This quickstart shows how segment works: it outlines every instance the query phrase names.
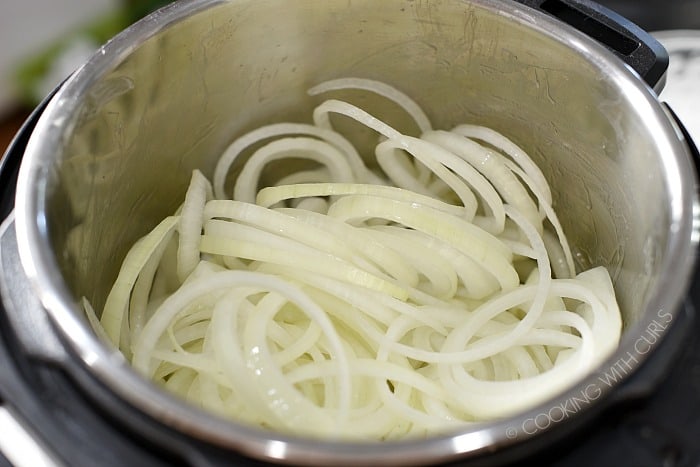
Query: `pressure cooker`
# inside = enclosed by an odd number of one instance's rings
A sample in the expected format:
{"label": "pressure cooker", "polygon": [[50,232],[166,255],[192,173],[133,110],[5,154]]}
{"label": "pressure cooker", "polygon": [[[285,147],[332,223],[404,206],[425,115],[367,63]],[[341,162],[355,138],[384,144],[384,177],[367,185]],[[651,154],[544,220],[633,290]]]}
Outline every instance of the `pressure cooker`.
{"label": "pressure cooker", "polygon": [[[451,462],[503,463],[537,452],[594,420],[627,390],[627,384],[681,327],[690,314],[684,302],[693,272],[698,235],[695,148],[683,125],[656,95],[663,88],[668,55],[649,34],[608,9],[588,0],[382,0],[194,0],[176,2],[136,23],[104,45],[36,109],[2,160],[3,217],[0,280],[3,306],[12,335],[6,341],[60,371],[56,382],[71,388],[98,418],[164,462],[209,465],[239,459],[238,463],[418,465]],[[100,310],[128,247],[182,200],[192,169],[211,172],[216,157],[237,133],[270,121],[299,119],[312,108],[305,91],[311,84],[341,76],[361,76],[389,82],[417,98],[439,127],[467,118],[503,131],[529,151],[551,184],[561,220],[579,259],[609,269],[624,318],[623,336],[617,351],[595,371],[558,397],[516,417],[466,426],[463,430],[422,440],[379,443],[321,441],[259,430],[205,413],[164,392],[137,374],[120,353],[94,335],[77,302],[84,295]]]}

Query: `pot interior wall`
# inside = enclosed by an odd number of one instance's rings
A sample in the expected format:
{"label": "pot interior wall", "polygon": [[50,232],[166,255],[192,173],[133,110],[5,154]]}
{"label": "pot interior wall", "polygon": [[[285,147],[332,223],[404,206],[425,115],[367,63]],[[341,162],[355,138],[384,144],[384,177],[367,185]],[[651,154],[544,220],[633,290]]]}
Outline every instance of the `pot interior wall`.
{"label": "pot interior wall", "polygon": [[[76,296],[86,295],[99,313],[125,253],[134,241],[181,204],[193,168],[199,168],[210,177],[217,157],[237,135],[260,124],[284,121],[310,121],[311,109],[326,96],[308,98],[305,89],[326,79],[349,76],[372,78],[392,84],[416,99],[439,129],[466,122],[480,124],[499,130],[525,149],[543,170],[555,193],[555,205],[581,266],[605,264],[613,276],[627,326],[644,310],[648,284],[654,284],[669,228],[667,183],[658,148],[632,98],[597,63],[586,61],[581,54],[510,15],[497,12],[498,2],[371,0],[347,2],[319,0],[278,1],[260,0],[220,4],[173,23],[115,60],[114,67],[96,68],[96,76],[87,89],[58,153],[58,162],[47,196],[49,230],[60,266]],[[351,93],[347,97],[407,131],[414,131],[398,112],[380,100]]]}

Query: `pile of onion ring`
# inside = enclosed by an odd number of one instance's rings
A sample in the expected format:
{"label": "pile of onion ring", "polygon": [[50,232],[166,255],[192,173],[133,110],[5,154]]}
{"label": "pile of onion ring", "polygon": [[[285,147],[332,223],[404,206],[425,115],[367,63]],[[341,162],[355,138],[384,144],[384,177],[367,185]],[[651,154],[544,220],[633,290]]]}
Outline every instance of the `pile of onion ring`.
{"label": "pile of onion ring", "polygon": [[[331,99],[315,107],[312,123],[275,123],[239,136],[220,157],[212,182],[195,170],[181,207],[135,244],[128,253],[99,320],[84,302],[93,323],[121,350],[139,372],[193,404],[224,417],[263,428],[323,438],[379,440],[420,437],[463,427],[466,423],[508,417],[564,391],[609,356],[620,339],[621,319],[608,271],[600,266],[577,274],[570,249],[552,205],[552,194],[542,173],[524,151],[500,133],[477,125],[462,124],[448,131],[434,130],[421,108],[406,95],[385,83],[350,77],[323,83],[308,91],[314,96],[342,89],[361,89],[395,102],[415,120],[418,136],[405,134],[350,103]],[[354,119],[378,133],[374,153],[363,159],[353,144],[333,127],[330,117]],[[295,160],[273,183],[262,183],[269,166],[281,164]],[[371,170],[365,160],[370,159],[377,163]],[[236,177],[230,167],[241,165]]]}

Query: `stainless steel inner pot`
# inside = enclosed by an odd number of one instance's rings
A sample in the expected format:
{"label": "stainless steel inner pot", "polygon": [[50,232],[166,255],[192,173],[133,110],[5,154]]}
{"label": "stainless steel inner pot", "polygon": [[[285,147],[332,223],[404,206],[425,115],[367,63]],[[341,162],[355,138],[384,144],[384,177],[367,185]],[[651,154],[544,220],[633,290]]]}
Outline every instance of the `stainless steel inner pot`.
{"label": "stainless steel inner pot", "polygon": [[[454,459],[508,447],[563,424],[599,403],[637,368],[662,340],[640,347],[640,338],[652,330],[661,336],[673,320],[686,291],[695,251],[693,224],[695,177],[686,142],[651,89],[605,47],[561,22],[512,1],[318,0],[196,0],[178,3],[143,20],[108,43],[57,92],[32,135],[20,171],[15,210],[18,242],[23,268],[66,345],[92,376],[141,412],[192,437],[262,459],[303,463],[420,463]],[[439,129],[470,121],[500,130],[524,148],[542,168],[555,193],[555,205],[581,266],[604,265],[610,270],[626,325],[620,349],[594,374],[554,401],[512,419],[466,427],[464,431],[427,440],[380,444],[323,443],[259,431],[216,418],[171,398],[134,373],[119,353],[101,342],[90,330],[76,301],[83,295],[100,311],[128,247],[181,203],[192,170],[197,167],[210,176],[217,157],[236,135],[266,122],[307,121],[318,98],[307,97],[305,89],[324,80],[347,76],[372,78],[392,84],[416,99]],[[533,420],[593,388],[598,395],[556,420],[550,416],[545,427]],[[605,383],[600,376],[623,360],[630,367],[615,384]]]}

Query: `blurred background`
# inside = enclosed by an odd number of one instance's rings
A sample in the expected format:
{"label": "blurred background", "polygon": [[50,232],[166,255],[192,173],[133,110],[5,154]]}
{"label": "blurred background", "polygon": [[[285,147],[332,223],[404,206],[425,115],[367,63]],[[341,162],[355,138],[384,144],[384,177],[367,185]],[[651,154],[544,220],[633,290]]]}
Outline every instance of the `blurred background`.
{"label": "blurred background", "polygon": [[168,3],[172,0],[0,0],[0,155],[4,152],[11,139],[34,106],[59,83],[90,56],[98,47],[127,26],[154,10]]}
{"label": "blurred background", "polygon": [[[59,83],[90,56],[93,51],[121,30],[150,12],[173,1],[171,0],[0,0],[0,155],[4,152],[11,139],[33,107]],[[675,29],[700,29],[700,0],[597,0],[602,4],[630,19],[648,31]]]}

